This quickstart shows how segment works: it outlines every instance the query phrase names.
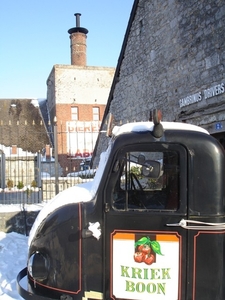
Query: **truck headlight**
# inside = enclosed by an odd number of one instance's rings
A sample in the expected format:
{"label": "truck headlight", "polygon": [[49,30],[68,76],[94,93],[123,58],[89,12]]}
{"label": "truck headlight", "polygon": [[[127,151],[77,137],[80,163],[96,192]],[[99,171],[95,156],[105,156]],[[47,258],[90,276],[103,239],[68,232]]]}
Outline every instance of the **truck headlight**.
{"label": "truck headlight", "polygon": [[46,255],[43,254],[37,251],[31,255],[28,261],[28,271],[31,276],[34,280],[41,281],[43,281],[47,279],[49,271],[49,260]]}

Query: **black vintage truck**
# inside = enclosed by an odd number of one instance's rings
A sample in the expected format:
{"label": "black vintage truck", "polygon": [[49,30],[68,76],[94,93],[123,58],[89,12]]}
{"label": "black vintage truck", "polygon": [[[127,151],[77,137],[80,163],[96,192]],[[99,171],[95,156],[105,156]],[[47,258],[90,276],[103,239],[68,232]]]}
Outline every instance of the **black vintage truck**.
{"label": "black vintage truck", "polygon": [[53,299],[68,300],[102,299],[107,300],[144,300],[148,299],[159,300],[225,300],[225,210],[224,206],[225,184],[225,155],[224,150],[217,140],[210,136],[207,131],[196,126],[180,123],[160,122],[159,114],[155,114],[154,122],[144,122],[132,123],[113,128],[108,148],[101,156],[99,165],[94,180],[74,187],[59,194],[46,205],[39,214],[29,236],[29,251],[27,265],[18,275],[17,280],[19,293],[24,299],[41,300]]}

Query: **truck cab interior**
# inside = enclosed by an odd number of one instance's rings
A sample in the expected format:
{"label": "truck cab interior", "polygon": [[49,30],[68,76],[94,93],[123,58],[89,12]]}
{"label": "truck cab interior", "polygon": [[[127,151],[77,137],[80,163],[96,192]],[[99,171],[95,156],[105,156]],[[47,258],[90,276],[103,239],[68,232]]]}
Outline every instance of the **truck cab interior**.
{"label": "truck cab interior", "polygon": [[125,152],[116,162],[114,168],[114,172],[117,172],[118,176],[113,191],[113,208],[120,210],[136,210],[134,209],[143,210],[154,209],[161,210],[166,209],[177,210],[179,206],[179,179],[180,175],[179,158],[179,152],[166,150],[164,151],[147,151],[137,152],[133,151]]}

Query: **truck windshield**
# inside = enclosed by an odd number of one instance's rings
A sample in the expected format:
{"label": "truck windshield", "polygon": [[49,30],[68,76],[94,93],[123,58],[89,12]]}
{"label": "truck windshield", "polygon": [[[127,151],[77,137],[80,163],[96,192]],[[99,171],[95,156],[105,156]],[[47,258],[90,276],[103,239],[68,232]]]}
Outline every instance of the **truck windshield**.
{"label": "truck windshield", "polygon": [[117,161],[118,167],[117,166],[118,177],[115,185],[113,191],[112,199],[114,208],[118,210],[149,209],[156,209],[163,210],[161,209],[177,210],[179,205],[179,178],[180,174],[179,159],[179,153],[176,151],[158,151],[148,152],[127,152],[121,156],[121,158]]}

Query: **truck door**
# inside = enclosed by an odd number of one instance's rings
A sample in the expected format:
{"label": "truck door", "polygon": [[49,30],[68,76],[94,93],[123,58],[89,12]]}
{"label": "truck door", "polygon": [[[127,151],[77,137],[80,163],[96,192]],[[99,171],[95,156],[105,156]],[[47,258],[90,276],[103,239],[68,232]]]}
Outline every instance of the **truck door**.
{"label": "truck door", "polygon": [[186,282],[188,259],[186,251],[187,245],[187,231],[177,226],[171,227],[171,224],[179,223],[182,218],[187,218],[187,153],[185,148],[180,145],[172,144],[152,144],[148,144],[128,146],[120,150],[115,156],[104,192],[105,206],[104,224],[105,236],[105,270],[104,299],[129,299],[144,300],[148,299],[161,300],[179,300],[184,299],[186,288]]}

